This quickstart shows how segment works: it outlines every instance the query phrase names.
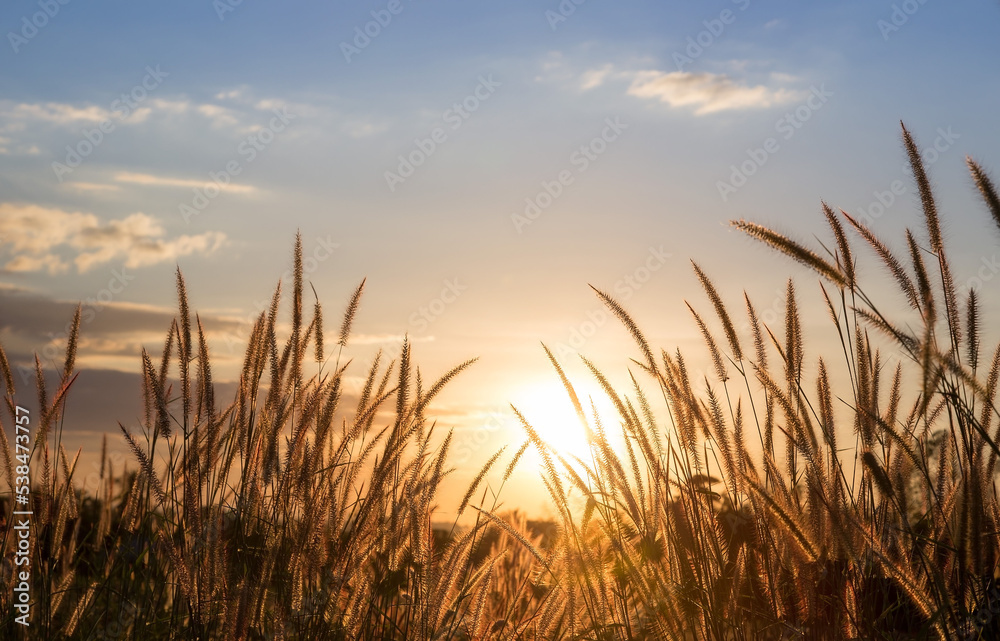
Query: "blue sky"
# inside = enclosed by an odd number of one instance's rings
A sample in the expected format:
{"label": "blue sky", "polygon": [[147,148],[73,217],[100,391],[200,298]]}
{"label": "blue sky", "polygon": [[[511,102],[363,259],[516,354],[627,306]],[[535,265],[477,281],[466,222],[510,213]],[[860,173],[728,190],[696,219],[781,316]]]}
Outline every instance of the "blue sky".
{"label": "blue sky", "polygon": [[[726,221],[746,217],[806,239],[821,233],[820,200],[850,212],[873,211],[873,227],[889,234],[919,223],[913,186],[905,169],[898,122],[907,123],[927,155],[958,265],[970,274],[994,259],[997,243],[963,165],[967,153],[992,170],[1000,164],[1000,127],[997,123],[1000,3],[983,1],[793,3],[752,0],[701,2],[371,2],[339,4],[312,2],[17,2],[0,7],[0,259],[0,341],[17,362],[56,348],[74,302],[95,299],[93,322],[85,324],[80,365],[93,370],[135,371],[140,347],[157,345],[170,320],[175,264],[187,274],[193,305],[208,319],[222,378],[232,377],[247,319],[288,268],[292,239],[301,229],[311,281],[331,311],[367,276],[367,291],[354,336],[358,358],[412,335],[420,362],[432,374],[474,355],[482,358],[438,408],[448,424],[470,429],[509,400],[531,401],[552,379],[538,341],[587,354],[621,374],[631,354],[625,333],[601,316],[588,282],[617,293],[659,346],[694,345],[696,332],[681,300],[701,301],[688,259],[696,258],[735,305],[743,289],[769,302],[790,274],[809,286],[813,278],[728,229]],[[902,187],[889,207],[870,209],[897,181]],[[400,156],[422,159],[411,175],[402,179]],[[490,446],[521,436],[504,429],[491,434]]]}

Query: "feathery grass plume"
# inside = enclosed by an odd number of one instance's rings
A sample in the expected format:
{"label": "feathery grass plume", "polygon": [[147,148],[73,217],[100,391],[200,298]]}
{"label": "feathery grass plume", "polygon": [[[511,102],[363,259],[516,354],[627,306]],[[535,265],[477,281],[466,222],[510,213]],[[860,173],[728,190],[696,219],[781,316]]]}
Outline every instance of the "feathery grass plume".
{"label": "feathery grass plume", "polygon": [[183,419],[184,429],[187,430],[187,421],[191,411],[189,364],[192,359],[191,352],[191,329],[189,308],[185,282],[179,267],[176,267],[176,287],[179,304],[179,319],[180,323],[178,329],[179,334],[178,341],[181,384],[181,392],[183,403]]}
{"label": "feathery grass plume", "polygon": [[68,570],[60,581],[56,589],[53,593],[49,607],[53,613],[58,613],[61,604],[63,599],[69,591],[71,585],[76,576],[75,572],[72,568]]}
{"label": "feathery grass plume", "polygon": [[168,340],[164,353],[160,374],[158,375],[148,354],[144,352],[143,364],[144,370],[144,395],[149,397],[151,405],[155,406],[156,416],[153,434],[153,443],[161,435],[169,439],[172,434],[170,418],[164,386],[166,371],[166,365],[169,361],[170,344],[174,335],[172,324],[168,334]]}
{"label": "feathery grass plume", "polygon": [[746,478],[744,486],[749,489],[778,519],[777,520],[792,537],[792,538],[806,554],[810,562],[815,562],[819,556],[814,544],[789,509],[782,505],[766,490],[760,487],[750,478]]}
{"label": "feathery grass plume", "polygon": [[907,243],[917,280],[919,295],[921,302],[921,310],[924,316],[925,325],[932,329],[936,321],[936,312],[933,293],[925,266],[921,255],[921,251],[909,229],[906,229],[906,236]]}
{"label": "feathery grass plume", "polygon": [[753,337],[757,362],[757,366],[767,370],[767,360],[766,349],[760,324],[756,311],[751,302],[748,295],[744,291],[744,297],[750,326]]}
{"label": "feathery grass plume", "polygon": [[739,361],[743,358],[741,346],[729,315],[714,285],[697,263],[692,260],[691,263],[702,285],[714,307],[721,322],[735,360]]}
{"label": "feathery grass plume", "polygon": [[338,345],[345,348],[348,342],[352,325],[359,306],[360,301],[366,281],[365,277],[354,291],[348,304],[341,324],[339,336]]}
{"label": "feathery grass plume", "polygon": [[7,356],[1,344],[0,347],[0,374],[1,375],[6,389],[6,393],[9,397],[13,397],[15,390],[14,381]]}
{"label": "feathery grass plume", "polygon": [[72,373],[74,367],[77,351],[77,346],[81,317],[82,305],[78,304],[73,317],[70,330],[68,335],[66,353],[62,378],[63,381],[67,380]]}
{"label": "feathery grass plume", "polygon": [[407,407],[411,374],[410,355],[411,348],[408,339],[408,334],[404,338],[400,356],[396,403],[396,423],[392,433],[395,434],[402,425]]}
{"label": "feathery grass plume", "polygon": [[853,288],[855,284],[855,274],[853,254],[842,225],[832,209],[828,206],[826,202],[821,202],[821,208],[834,235],[838,246],[839,254],[837,261],[838,265],[846,277],[848,287]]}
{"label": "feathery grass plume", "polygon": [[630,333],[642,352],[650,372],[655,376],[658,371],[655,358],[652,353],[647,341],[638,328],[636,324],[624,309],[611,296],[590,284],[591,288],[626,328]]}
{"label": "feathery grass plume", "polygon": [[811,268],[841,288],[845,287],[849,284],[843,273],[813,252],[788,238],[764,226],[741,219],[737,221],[731,221],[731,225],[742,231],[748,235],[766,244],[806,266]]}
{"label": "feathery grass plume", "polygon": [[729,380],[728,373],[717,346],[711,334],[703,320],[686,300],[685,304],[693,316],[697,324],[710,353],[718,378],[724,383]]}
{"label": "feathery grass plume", "polygon": [[196,314],[196,323],[198,332],[199,360],[198,405],[196,414],[199,418],[203,417],[210,425],[213,421],[215,416],[215,400],[208,346],[205,336],[204,329],[200,320],[200,316]]}
{"label": "feathery grass plume", "polygon": [[902,330],[892,325],[882,317],[864,308],[852,308],[853,313],[873,327],[885,335],[895,340],[911,355],[916,354],[920,346],[920,342],[917,338],[906,333]]}
{"label": "feathery grass plume", "polygon": [[166,389],[167,385],[167,380],[169,368],[169,364],[173,351],[174,340],[177,333],[177,318],[171,319],[171,322],[164,343],[164,347],[162,352],[159,373],[159,384],[162,389]]}
{"label": "feathery grass plume", "polygon": [[[648,399],[634,375],[630,370],[630,378],[642,413],[645,429],[640,431],[644,448],[650,450],[648,457],[659,475],[661,468],[661,462],[664,457],[664,449],[660,433]],[[647,448],[646,443],[651,438],[654,448]]]}
{"label": "feathery grass plume", "polygon": [[897,284],[906,296],[911,306],[916,310],[920,310],[920,299],[917,294],[917,290],[902,264],[881,240],[866,226],[852,217],[845,211],[841,210],[842,214],[859,234],[864,238],[880,257],[894,278]]}
{"label": "feathery grass plume", "polygon": [[543,460],[546,469],[559,495],[564,496],[565,494],[557,471],[550,454],[549,448],[545,442],[540,437],[535,429],[520,412],[517,408],[512,405],[512,410],[521,423],[527,434],[529,439],[539,453]]}
{"label": "feathery grass plume", "polygon": [[888,475],[874,454],[869,450],[865,450],[862,456],[862,462],[886,500],[892,500],[896,494]]}
{"label": "feathery grass plume", "polygon": [[995,409],[994,408],[994,402],[1000,378],[1000,345],[998,345],[995,351],[986,380],[983,401],[983,405],[980,417],[980,422],[984,429],[989,431]]}
{"label": "feathery grass plume", "polygon": [[507,481],[513,473],[517,466],[521,458],[527,449],[531,444],[531,440],[529,439],[522,444],[509,463],[502,478],[503,483]]}
{"label": "feathery grass plume", "polygon": [[994,185],[987,173],[983,170],[981,166],[970,157],[966,157],[966,162],[973,177],[974,181],[996,224],[1000,229],[1000,198]]}
{"label": "feathery grass plume", "polygon": [[265,336],[265,342],[267,353],[267,358],[270,362],[269,377],[269,391],[265,406],[272,407],[276,405],[280,396],[282,385],[282,372],[277,352],[277,336],[276,332],[277,318],[281,292],[281,282],[279,281],[275,288],[268,311],[268,317]]}
{"label": "feathery grass plume", "polygon": [[297,230],[293,253],[293,291],[291,340],[292,352],[292,365],[291,380],[295,386],[301,382],[301,356],[299,343],[302,327],[303,273],[302,241],[301,232]]}
{"label": "feathery grass plume", "polygon": [[940,225],[934,200],[929,181],[921,158],[919,149],[905,125],[901,122],[904,146],[909,160],[911,171],[918,186],[919,191],[925,216],[925,221],[932,249],[937,254],[943,246],[940,229]]}
{"label": "feathery grass plume", "polygon": [[502,455],[506,448],[506,445],[494,454],[482,467],[468,488],[459,505],[458,512],[460,515],[464,511],[472,497],[478,489],[485,477],[496,462]]}
{"label": "feathery grass plume", "polygon": [[84,596],[79,601],[65,627],[63,628],[62,633],[66,638],[71,638],[75,633],[81,617],[90,604],[94,596],[98,584],[95,580],[89,586]]}
{"label": "feathery grass plume", "polygon": [[482,617],[486,604],[488,594],[490,593],[495,564],[499,557],[495,556],[491,558],[489,566],[485,575],[478,588],[478,593],[475,598],[475,608],[472,615],[472,618],[468,625],[468,633],[470,638],[480,638],[480,630],[482,626]]}
{"label": "feathery grass plume", "polygon": [[45,416],[48,412],[48,404],[47,389],[42,366],[37,354],[34,356],[35,364],[35,369],[36,387],[39,409],[42,414],[43,421],[45,420]]}
{"label": "feathery grass plume", "polygon": [[314,304],[314,317],[311,325],[315,328],[315,339],[314,344],[315,348],[315,352],[314,356],[317,363],[323,363],[324,359],[324,335],[323,324],[322,307],[314,286],[310,282],[310,286],[313,292],[315,301]]}
{"label": "feathery grass plume", "polygon": [[820,358],[818,363],[817,392],[819,403],[821,428],[831,453],[831,457],[835,456],[837,450],[836,435],[836,428],[833,409],[832,392],[826,365],[824,359]]}
{"label": "feathery grass plume", "polygon": [[970,289],[967,297],[966,314],[966,331],[968,336],[966,347],[966,356],[970,366],[973,370],[977,369],[979,354],[980,341],[979,337],[980,317],[980,312],[977,295],[975,289]]}
{"label": "feathery grass plume", "polygon": [[11,455],[12,448],[10,442],[2,425],[2,421],[0,421],[0,447],[2,447],[3,452],[4,472],[8,487],[12,489],[16,488],[13,461]]}
{"label": "feathery grass plume", "polygon": [[483,510],[475,506],[470,506],[482,516],[512,537],[520,542],[523,547],[530,552],[541,565],[551,574],[552,570],[548,562],[539,550],[521,533],[511,525],[491,512]]}
{"label": "feathery grass plume", "polygon": [[904,143],[914,177],[917,183],[925,216],[925,222],[931,244],[931,250],[937,257],[941,276],[948,322],[953,347],[957,352],[961,341],[961,329],[954,283],[946,256],[942,238],[937,210],[933,195],[918,147],[906,127],[901,123]]}
{"label": "feathery grass plume", "polygon": [[[594,376],[605,393],[609,400],[611,400],[619,414],[624,420],[628,421],[628,414],[622,401],[619,395],[611,384],[599,369],[586,357],[580,356],[581,361],[584,363]],[[597,412],[593,405],[593,401],[591,401],[593,417],[597,420]],[[585,423],[584,426],[589,430],[589,426]]]}
{"label": "feathery grass plume", "polygon": [[479,359],[470,359],[448,371],[437,380],[426,393],[422,393],[416,401],[416,407],[415,411],[418,416],[426,409],[429,404],[441,391],[444,387],[460,373],[475,363]]}
{"label": "feathery grass plume", "polygon": [[147,456],[145,451],[139,446],[132,435],[124,425],[119,422],[118,425],[124,436],[129,449],[133,452],[143,471],[149,484],[157,498],[159,505],[167,505],[169,500],[155,472],[152,464]]}
{"label": "feathery grass plume", "polygon": [[789,279],[786,285],[786,307],[785,311],[786,339],[785,357],[786,361],[786,377],[789,387],[789,395],[797,397],[796,391],[799,385],[804,358],[803,338],[800,319],[793,281]]}
{"label": "feathery grass plume", "polygon": [[737,477],[737,470],[730,440],[727,431],[727,427],[717,395],[710,387],[707,391],[710,423],[713,438],[718,444],[723,456],[723,468],[725,479],[730,485],[733,497],[739,497],[739,483]]}
{"label": "feathery grass plume", "polygon": [[547,346],[542,342],[542,346],[550,362],[556,371],[580,421],[582,426],[589,432],[590,429],[584,412],[578,396],[574,388],[566,376],[563,368]]}

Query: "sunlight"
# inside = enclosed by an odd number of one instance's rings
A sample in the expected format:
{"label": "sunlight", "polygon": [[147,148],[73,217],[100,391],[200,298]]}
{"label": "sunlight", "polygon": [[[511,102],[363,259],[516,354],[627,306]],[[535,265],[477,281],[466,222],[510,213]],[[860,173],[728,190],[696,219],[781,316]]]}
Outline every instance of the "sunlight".
{"label": "sunlight", "polygon": [[[514,395],[512,403],[521,413],[542,439],[558,454],[568,459],[575,457],[589,463],[591,459],[587,431],[581,423],[566,391],[557,378],[553,380],[543,380],[520,388]],[[605,430],[610,433],[610,441],[614,447],[620,440],[617,416],[613,405],[598,385],[573,383],[592,430],[594,426],[593,410],[595,406]]]}

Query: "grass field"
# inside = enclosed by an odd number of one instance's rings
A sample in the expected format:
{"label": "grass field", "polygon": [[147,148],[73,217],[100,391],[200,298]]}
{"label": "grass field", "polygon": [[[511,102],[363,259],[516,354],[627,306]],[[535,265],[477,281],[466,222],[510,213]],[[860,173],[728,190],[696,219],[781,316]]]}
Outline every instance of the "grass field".
{"label": "grass field", "polygon": [[[187,282],[177,273],[178,312],[159,354],[141,353],[145,416],[139,428],[120,427],[134,458],[129,470],[102,469],[100,492],[86,496],[72,483],[78,455],[61,447],[65,398],[73,393],[79,310],[72,327],[59,387],[49,390],[39,361],[36,390],[16,389],[7,358],[0,352],[4,383],[0,635],[6,639],[1000,639],[998,568],[1000,561],[1000,507],[996,487],[1000,419],[995,402],[1000,370],[1000,349],[982,348],[979,292],[959,290],[946,253],[937,208],[916,144],[904,128],[903,137],[923,207],[923,225],[893,248],[857,219],[822,204],[827,234],[818,251],[753,222],[735,221],[734,227],[815,271],[820,282],[788,283],[782,323],[766,327],[749,298],[728,305],[705,270],[693,264],[706,298],[688,305],[714,367],[711,377],[694,381],[683,353],[650,346],[635,319],[604,291],[595,293],[635,339],[631,388],[617,390],[595,364],[583,361],[618,412],[610,421],[581,399],[553,353],[547,352],[591,445],[587,458],[548,447],[538,428],[522,417],[525,439],[489,457],[459,503],[454,527],[441,529],[437,515],[448,476],[451,435],[434,426],[434,399],[470,362],[462,363],[435,381],[423,380],[405,343],[399,360],[371,365],[355,407],[343,407],[352,325],[365,283],[354,291],[332,337],[320,302],[306,303],[301,243],[295,245],[293,291],[278,291],[252,328],[235,398],[215,397],[210,349],[197,314],[188,308]],[[559,520],[539,523],[495,506],[495,497],[530,448],[541,457],[540,481]],[[813,355],[804,339],[800,310],[807,305],[827,309],[835,352]],[[873,300],[857,266],[861,259],[879,263],[907,306]],[[967,163],[984,202],[983,226],[1000,225],[1000,198],[986,173],[971,158]],[[17,398],[36,393],[42,415],[30,417],[30,484],[25,482],[29,454],[19,446]],[[29,553],[17,557],[23,530],[13,510],[32,510]],[[30,627],[18,624],[21,593],[30,596]],[[284,314],[291,315],[287,336],[278,330]]]}

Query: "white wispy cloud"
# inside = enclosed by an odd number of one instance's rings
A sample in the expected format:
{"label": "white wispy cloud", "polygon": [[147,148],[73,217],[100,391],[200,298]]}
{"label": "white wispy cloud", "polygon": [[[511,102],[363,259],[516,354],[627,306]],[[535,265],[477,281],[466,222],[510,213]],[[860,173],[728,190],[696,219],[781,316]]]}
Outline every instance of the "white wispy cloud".
{"label": "white wispy cloud", "polygon": [[349,136],[356,139],[363,138],[380,134],[388,130],[389,126],[388,122],[380,122],[364,119],[360,119],[347,122],[342,126],[342,130]]}
{"label": "white wispy cloud", "polygon": [[49,102],[41,103],[16,103],[9,101],[0,101],[0,117],[5,121],[28,121],[43,122],[58,125],[70,125],[94,123],[99,123],[110,118],[113,113],[107,109],[93,105],[80,106],[64,103]]}
{"label": "white wispy cloud", "polygon": [[63,184],[69,188],[87,192],[116,192],[121,190],[121,187],[117,185],[97,183],[87,182],[67,182]]}
{"label": "white wispy cloud", "polygon": [[202,104],[197,107],[197,112],[208,119],[214,128],[231,128],[240,126],[241,122],[240,114],[229,108],[214,104]]}
{"label": "white wispy cloud", "polygon": [[803,99],[809,95],[807,91],[789,89],[782,87],[773,88],[762,84],[751,86],[743,84],[724,74],[681,72],[683,71],[667,72],[651,70],[635,73],[626,93],[635,97],[660,100],[672,107],[683,107],[694,108],[695,115],[704,115],[724,111],[766,108]]}
{"label": "white wispy cloud", "polygon": [[256,187],[249,185],[233,183],[219,185],[208,180],[167,177],[133,172],[119,172],[115,174],[114,178],[117,182],[159,187],[203,188],[209,185],[214,185],[221,190],[235,193],[250,194],[258,191]]}
{"label": "white wispy cloud", "polygon": [[[726,111],[761,109],[805,99],[810,95],[808,91],[792,88],[802,80],[787,73],[771,72],[763,83],[750,84],[740,79],[746,75],[753,61],[743,60],[729,61],[727,73],[668,71],[653,69],[636,70],[618,67],[610,63],[581,71],[571,71],[568,63],[563,56],[549,57],[542,65],[549,74],[546,79],[577,90],[586,91],[609,85],[624,85],[626,95],[647,100],[658,100],[672,108],[689,109],[696,115],[701,116]],[[568,76],[574,79],[571,83],[567,82]]]}
{"label": "white wispy cloud", "polygon": [[85,272],[94,267],[115,260],[121,260],[126,267],[135,268],[175,260],[181,256],[210,253],[220,248],[226,241],[225,233],[213,232],[168,238],[165,230],[158,220],[144,213],[135,213],[121,219],[102,222],[93,213],[71,212],[34,205],[2,203],[0,207],[0,246],[13,254],[4,266],[6,270],[19,272],[46,271],[53,274],[67,271],[72,263],[78,272]]}
{"label": "white wispy cloud", "polygon": [[587,90],[592,89],[602,85],[605,81],[614,71],[613,65],[608,64],[599,68],[586,71],[581,77],[580,89]]}

